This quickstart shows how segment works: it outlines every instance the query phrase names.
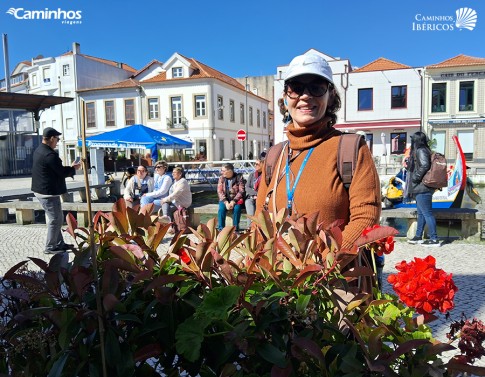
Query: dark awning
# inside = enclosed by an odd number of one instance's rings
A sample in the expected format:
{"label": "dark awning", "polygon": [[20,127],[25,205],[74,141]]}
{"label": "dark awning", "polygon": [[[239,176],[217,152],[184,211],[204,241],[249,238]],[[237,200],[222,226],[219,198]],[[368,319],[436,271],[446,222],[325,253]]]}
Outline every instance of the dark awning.
{"label": "dark awning", "polygon": [[34,113],[35,120],[39,121],[39,112],[44,109],[60,104],[72,101],[74,98],[65,97],[51,96],[39,95],[16,93],[0,93],[0,109],[23,109]]}

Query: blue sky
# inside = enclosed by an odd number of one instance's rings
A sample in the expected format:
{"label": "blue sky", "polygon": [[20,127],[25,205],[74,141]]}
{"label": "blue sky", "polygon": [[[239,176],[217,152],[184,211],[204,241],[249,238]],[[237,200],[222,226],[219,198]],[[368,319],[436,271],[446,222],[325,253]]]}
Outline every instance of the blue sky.
{"label": "blue sky", "polygon": [[[175,52],[194,58],[233,77],[267,75],[276,74],[276,66],[288,64],[293,57],[313,48],[335,57],[349,58],[353,66],[362,66],[382,56],[414,67],[437,63],[462,53],[485,58],[485,4],[483,0],[413,0],[401,1],[367,0],[330,1],[324,0],[293,1],[287,0],[229,0],[183,1],[163,0],[146,2],[121,0],[117,1],[71,0],[2,0],[0,4],[0,33],[8,34],[11,71],[19,61],[28,60],[39,55],[57,56],[71,49],[73,41],[81,43],[81,53],[124,62],[138,69],[154,59],[165,61]],[[431,31],[416,31],[412,28],[418,14],[425,16],[455,16],[455,10],[467,6],[477,11],[478,19],[475,30]],[[64,25],[58,20],[20,20],[6,13],[11,8],[29,10],[81,10],[82,25]],[[0,63],[0,77],[4,77],[3,57]]]}

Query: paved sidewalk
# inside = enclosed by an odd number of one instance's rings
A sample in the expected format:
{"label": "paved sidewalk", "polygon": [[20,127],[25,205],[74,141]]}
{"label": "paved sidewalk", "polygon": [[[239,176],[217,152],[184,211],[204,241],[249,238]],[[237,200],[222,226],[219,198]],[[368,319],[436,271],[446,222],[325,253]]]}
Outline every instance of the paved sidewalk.
{"label": "paved sidewalk", "polygon": [[[392,293],[392,288],[387,282],[388,274],[397,272],[394,267],[399,262],[403,260],[409,261],[416,257],[424,258],[428,255],[433,255],[437,262],[437,267],[453,274],[453,278],[458,289],[455,301],[456,308],[451,312],[451,319],[459,320],[462,312],[469,318],[475,317],[485,322],[485,242],[475,243],[468,243],[464,241],[456,241],[438,248],[426,248],[422,246],[408,244],[402,239],[398,239],[393,253],[387,256],[384,271],[384,291]],[[35,257],[48,260],[49,256],[43,254],[46,232],[46,225],[40,224],[23,226],[7,224],[1,224],[0,229],[0,238],[2,242],[0,248],[0,276],[17,263],[31,257]],[[449,330],[449,321],[445,320],[444,315],[440,314],[438,320],[432,323],[435,337],[441,341],[446,341],[446,334]],[[160,246],[159,251],[166,250],[169,244],[169,238]],[[65,232],[65,241],[71,243],[73,239]],[[485,366],[485,359],[477,365]]]}

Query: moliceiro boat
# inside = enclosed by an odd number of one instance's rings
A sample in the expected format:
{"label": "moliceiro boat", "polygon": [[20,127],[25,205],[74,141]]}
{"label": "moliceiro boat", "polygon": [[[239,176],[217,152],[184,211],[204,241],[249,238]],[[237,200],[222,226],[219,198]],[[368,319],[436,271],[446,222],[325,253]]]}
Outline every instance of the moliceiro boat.
{"label": "moliceiro boat", "polygon": [[[481,203],[481,199],[471,180],[467,176],[467,168],[463,151],[457,137],[453,136],[453,142],[455,143],[457,152],[454,164],[450,164],[448,160],[448,186],[434,192],[432,204],[433,208],[475,208],[476,205]],[[389,182],[383,189],[382,197],[383,199],[383,208],[399,208],[406,207],[411,208],[416,206],[415,201],[404,201],[403,197],[407,172],[404,166],[396,175],[390,178]]]}

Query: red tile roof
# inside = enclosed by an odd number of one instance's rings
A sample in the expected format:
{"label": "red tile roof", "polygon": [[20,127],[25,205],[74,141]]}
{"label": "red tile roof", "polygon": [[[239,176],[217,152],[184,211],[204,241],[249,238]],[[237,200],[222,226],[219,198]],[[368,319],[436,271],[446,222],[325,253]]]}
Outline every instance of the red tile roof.
{"label": "red tile roof", "polygon": [[457,56],[436,64],[427,66],[426,68],[436,68],[457,67],[466,66],[485,65],[485,58],[473,57],[462,54]]}
{"label": "red tile roof", "polygon": [[406,69],[410,68],[412,67],[399,63],[395,62],[385,58],[381,57],[363,66],[352,71],[353,72],[362,72],[381,71],[385,70]]}
{"label": "red tile roof", "polygon": [[[186,80],[202,78],[214,78],[222,81],[239,89],[244,90],[244,85],[241,84],[235,79],[192,58],[183,57],[191,63],[191,68],[194,70],[189,78],[176,78],[172,80]],[[162,82],[167,81],[166,72],[163,72],[149,79],[140,81],[143,83],[151,83]]]}

